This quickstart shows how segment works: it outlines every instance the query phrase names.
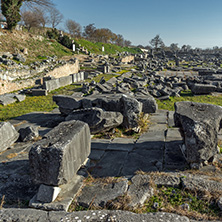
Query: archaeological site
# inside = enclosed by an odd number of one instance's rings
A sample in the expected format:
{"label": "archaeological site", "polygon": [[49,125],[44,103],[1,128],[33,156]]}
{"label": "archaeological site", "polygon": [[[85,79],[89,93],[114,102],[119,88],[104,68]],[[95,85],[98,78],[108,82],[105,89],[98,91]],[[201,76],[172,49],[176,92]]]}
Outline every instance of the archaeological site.
{"label": "archaeological site", "polygon": [[[85,26],[83,33],[71,32],[71,19],[66,22],[68,33],[58,30],[54,27],[35,26],[27,21],[28,11],[21,11],[22,23],[16,26],[11,22],[5,10],[5,1],[1,1],[3,15],[7,18],[0,31],[0,222],[114,222],[169,222],[222,221],[222,48],[216,47],[209,49],[193,48],[187,45],[172,44],[167,48],[158,34],[150,43],[150,47],[134,46],[126,40],[107,29],[98,29],[92,24]],[[50,0],[32,1],[36,4],[50,4]]]}

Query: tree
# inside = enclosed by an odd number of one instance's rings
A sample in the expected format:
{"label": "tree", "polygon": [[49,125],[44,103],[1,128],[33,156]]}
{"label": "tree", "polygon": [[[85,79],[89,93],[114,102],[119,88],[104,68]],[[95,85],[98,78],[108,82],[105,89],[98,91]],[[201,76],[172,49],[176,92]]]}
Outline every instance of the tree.
{"label": "tree", "polygon": [[36,5],[47,7],[52,7],[53,5],[54,4],[50,1],[52,0],[1,0],[1,6],[2,14],[5,16],[7,24],[9,30],[12,30],[17,24],[20,21],[21,17],[20,13],[20,9],[23,3],[27,3],[27,5],[32,6],[38,6]]}
{"label": "tree", "polygon": [[156,50],[160,49],[160,48],[164,47],[164,45],[163,40],[159,37],[161,36],[157,35],[150,41],[151,46]]}
{"label": "tree", "polygon": [[2,14],[5,16],[7,24],[8,29],[11,30],[15,27],[20,20],[21,18],[20,12],[20,8],[22,5],[22,0],[1,0],[1,6]]}
{"label": "tree", "polygon": [[132,42],[128,40],[125,40],[124,42],[124,46],[127,47],[131,46]]}
{"label": "tree", "polygon": [[118,34],[117,36],[116,43],[118,46],[124,46],[124,39],[122,35]]}
{"label": "tree", "polygon": [[178,51],[179,50],[178,43],[172,43],[170,46],[171,51],[174,52]]}
{"label": "tree", "polygon": [[54,28],[59,25],[62,21],[63,20],[63,16],[57,9],[53,7],[54,8],[50,8],[49,11],[49,21],[52,26],[52,28]]}
{"label": "tree", "polygon": [[73,37],[80,37],[81,35],[81,25],[78,23],[72,20],[68,19],[69,20],[66,20],[65,26],[66,28]]}
{"label": "tree", "polygon": [[187,52],[191,50],[193,48],[189,45],[183,45],[181,48],[181,49],[183,52]]}
{"label": "tree", "polygon": [[37,16],[35,16],[38,21],[39,25],[40,23],[43,28],[44,28],[49,21],[49,19],[45,9],[42,8],[44,7],[35,7],[33,11],[33,13]]}
{"label": "tree", "polygon": [[94,41],[96,28],[94,25],[94,23],[93,23],[91,24],[90,24],[84,27],[84,29],[83,36],[87,39],[92,41],[93,39]]}
{"label": "tree", "polygon": [[29,32],[31,28],[34,27],[39,27],[40,25],[40,20],[38,18],[38,14],[34,11],[32,11],[28,10],[30,11],[25,11],[21,13],[22,23],[23,21],[24,25],[28,30]]}

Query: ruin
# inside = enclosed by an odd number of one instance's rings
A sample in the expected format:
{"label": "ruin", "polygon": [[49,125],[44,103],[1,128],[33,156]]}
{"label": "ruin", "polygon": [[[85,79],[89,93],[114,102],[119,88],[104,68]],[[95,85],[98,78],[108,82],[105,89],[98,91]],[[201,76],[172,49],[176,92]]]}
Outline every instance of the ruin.
{"label": "ruin", "polygon": [[[126,210],[133,210],[141,206],[154,195],[154,187],[167,187],[188,189],[193,192],[197,190],[202,192],[207,191],[212,193],[221,191],[222,183],[207,175],[194,175],[185,170],[192,168],[198,169],[198,172],[208,171],[220,177],[221,173],[212,163],[221,163],[222,159],[217,147],[220,136],[222,113],[221,107],[213,105],[188,102],[181,102],[175,103],[175,112],[171,111],[158,109],[156,99],[165,100],[172,96],[177,97],[181,96],[184,91],[190,90],[194,95],[209,94],[216,92],[221,92],[220,78],[221,70],[215,63],[213,68],[199,68],[194,64],[199,64],[199,56],[184,53],[177,55],[175,66],[170,66],[168,60],[175,58],[173,54],[144,53],[140,55],[122,55],[118,57],[90,55],[80,65],[97,68],[90,71],[81,71],[52,76],[45,76],[35,80],[35,86],[31,89],[22,91],[18,94],[13,93],[0,96],[0,102],[4,105],[25,99],[25,92],[37,96],[44,96],[56,89],[71,84],[78,84],[82,87],[71,95],[54,95],[53,99],[59,108],[48,113],[42,112],[30,113],[0,124],[1,149],[0,162],[1,173],[0,178],[0,198],[4,195],[8,202],[14,204],[15,199],[30,202],[22,208],[28,208],[29,213],[25,209],[11,210],[4,208],[0,210],[0,220],[7,218],[28,221],[31,213],[34,220],[51,221],[65,218],[70,220],[95,221],[103,216],[101,220],[108,221],[115,217],[127,219],[154,221],[168,220],[173,221],[193,221],[187,217],[169,213],[160,212],[140,215],[128,212],[102,210],[98,211],[86,211],[67,213],[70,204],[74,202],[82,208],[111,209],[117,206],[122,197],[127,197]],[[121,127],[134,133],[138,133],[138,137],[93,138],[94,134],[107,132],[112,133],[117,127]],[[141,114],[148,116],[149,126],[146,132],[139,134],[140,130],[139,121]],[[103,73],[113,76],[107,80],[103,76],[97,83],[93,78]],[[193,60],[193,67],[182,68],[183,61],[189,60]],[[127,72],[119,74],[118,71],[126,68]],[[215,203],[221,210],[221,201]],[[152,207],[159,207],[156,201]],[[188,207],[181,204],[181,208]]]}

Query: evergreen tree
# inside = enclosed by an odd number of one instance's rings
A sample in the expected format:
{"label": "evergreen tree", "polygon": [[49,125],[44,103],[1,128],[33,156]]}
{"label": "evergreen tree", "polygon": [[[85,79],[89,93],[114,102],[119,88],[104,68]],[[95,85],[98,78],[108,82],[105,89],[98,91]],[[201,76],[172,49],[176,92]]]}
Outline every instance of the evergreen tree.
{"label": "evergreen tree", "polygon": [[37,5],[45,7],[52,7],[53,5],[53,4],[51,0],[1,0],[1,6],[2,14],[5,16],[7,24],[9,30],[12,30],[17,24],[21,19],[20,10],[21,7],[24,1],[26,4]]}
{"label": "evergreen tree", "polygon": [[22,0],[1,0],[1,4],[2,14],[5,16],[7,24],[9,30],[12,30],[17,24],[20,21],[21,17],[20,12],[20,8],[22,5]]}

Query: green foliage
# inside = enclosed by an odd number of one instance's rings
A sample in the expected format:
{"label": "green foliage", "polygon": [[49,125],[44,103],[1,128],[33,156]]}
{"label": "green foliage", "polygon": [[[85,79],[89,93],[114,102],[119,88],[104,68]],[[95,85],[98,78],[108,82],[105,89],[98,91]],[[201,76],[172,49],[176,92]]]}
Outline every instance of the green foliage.
{"label": "green foliage", "polygon": [[1,6],[2,14],[5,16],[7,24],[9,30],[12,30],[17,24],[20,21],[21,17],[20,12],[20,8],[22,5],[23,0],[2,0],[1,2]]}
{"label": "green foliage", "polygon": [[49,30],[46,32],[46,36],[50,39],[55,39],[57,42],[59,39],[59,33],[57,29],[51,29],[53,30]]}
{"label": "green foliage", "polygon": [[5,121],[18,116],[24,115],[24,114],[36,111],[51,111],[58,106],[53,102],[52,97],[53,96],[41,96],[37,97],[27,96],[25,100],[21,102],[18,102],[5,106],[0,105],[0,121]]}

